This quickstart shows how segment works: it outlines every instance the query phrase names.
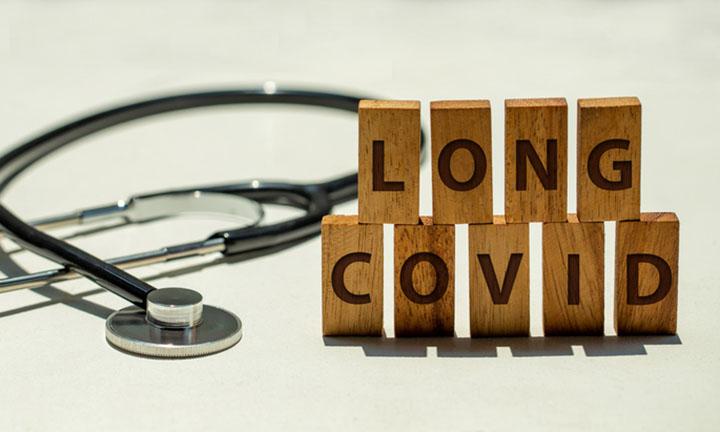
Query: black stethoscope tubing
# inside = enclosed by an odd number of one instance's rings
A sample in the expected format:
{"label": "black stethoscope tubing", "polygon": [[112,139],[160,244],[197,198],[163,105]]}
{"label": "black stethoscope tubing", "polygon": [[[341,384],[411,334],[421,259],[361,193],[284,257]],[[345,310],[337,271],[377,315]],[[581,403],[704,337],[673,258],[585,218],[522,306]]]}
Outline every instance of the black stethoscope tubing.
{"label": "black stethoscope tubing", "polygon": [[[271,92],[260,89],[238,89],[182,94],[152,99],[114,108],[85,117],[56,128],[14,148],[0,157],[0,194],[22,172],[38,161],[68,144],[111,127],[138,119],[165,113],[189,109],[222,105],[270,103],[315,106],[357,113],[360,97],[333,93],[299,90],[275,90]],[[162,193],[197,191],[218,192],[236,194],[263,204],[279,204],[303,209],[305,214],[297,218],[269,225],[255,226],[213,233],[208,239],[223,238],[225,255],[256,254],[295,244],[319,234],[321,218],[330,212],[333,206],[357,198],[357,173],[351,173],[326,182],[313,184],[298,184],[257,181],[172,191]],[[0,203],[0,229],[21,246],[91,279],[101,286],[136,305],[144,308],[147,295],[155,288],[133,275],[66,242],[41,231],[24,222]]]}

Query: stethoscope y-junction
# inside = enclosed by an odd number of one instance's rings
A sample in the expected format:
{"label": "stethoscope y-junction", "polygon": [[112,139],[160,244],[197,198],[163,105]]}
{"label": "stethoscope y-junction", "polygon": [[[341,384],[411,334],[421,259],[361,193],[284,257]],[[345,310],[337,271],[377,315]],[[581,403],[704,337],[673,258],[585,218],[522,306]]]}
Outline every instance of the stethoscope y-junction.
{"label": "stethoscope y-junction", "polygon": [[[225,310],[203,304],[201,293],[185,288],[156,288],[122,269],[211,253],[237,257],[269,254],[319,235],[321,219],[336,205],[354,199],[357,194],[357,172],[324,182],[305,184],[254,181],[167,191],[135,196],[111,205],[87,209],[26,224],[0,203],[0,230],[22,247],[60,264],[61,268],[0,280],[0,293],[81,277],[86,277],[133,304],[112,314],[106,321],[106,338],[113,346],[130,353],[161,357],[187,357],[211,354],[233,346],[242,337],[242,324],[237,316]],[[151,99],[103,111],[66,124],[18,146],[0,157],[0,192],[4,191],[16,176],[40,160],[66,145],[114,126],[138,119],[170,112],[219,105],[250,104],[283,104],[321,107],[356,113],[361,98],[342,94],[297,90],[282,90],[270,85],[260,89],[244,89],[191,93]],[[51,228],[118,219],[126,223],[136,223],[168,217],[185,212],[207,212],[233,215],[242,225],[233,229],[217,232],[203,240],[169,246],[146,252],[104,260],[47,233]],[[303,210],[301,216],[269,224],[263,223],[263,205],[283,205]]]}

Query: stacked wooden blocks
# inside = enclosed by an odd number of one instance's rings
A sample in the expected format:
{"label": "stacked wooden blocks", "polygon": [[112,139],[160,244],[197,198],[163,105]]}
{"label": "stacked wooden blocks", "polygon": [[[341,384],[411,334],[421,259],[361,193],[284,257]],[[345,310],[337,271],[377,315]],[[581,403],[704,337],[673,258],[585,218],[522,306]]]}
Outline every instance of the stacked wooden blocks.
{"label": "stacked wooden blocks", "polygon": [[529,222],[542,222],[543,320],[545,335],[603,335],[604,322],[604,221],[617,221],[615,257],[615,329],[618,334],[672,334],[676,332],[679,231],[679,222],[674,213],[640,213],[640,155],[641,105],[637,98],[579,99],[577,117],[577,215],[567,213],[567,104],[564,98],[505,100],[505,216],[492,216],[492,157],[490,103],[485,100],[431,102],[433,217],[419,216],[420,126],[420,103],[416,101],[361,101],[359,108],[359,216],[327,216],[322,223],[323,335],[330,336],[382,336],[383,329],[383,224],[394,224],[394,301],[396,337],[454,335],[455,224],[469,224],[470,329],[473,337],[528,336],[530,327]]}

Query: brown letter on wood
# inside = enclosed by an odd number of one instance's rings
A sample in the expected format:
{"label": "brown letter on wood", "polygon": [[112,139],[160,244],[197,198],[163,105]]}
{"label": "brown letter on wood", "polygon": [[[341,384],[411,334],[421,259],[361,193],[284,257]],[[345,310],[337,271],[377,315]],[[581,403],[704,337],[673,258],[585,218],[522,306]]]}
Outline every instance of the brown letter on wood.
{"label": "brown letter on wood", "polygon": [[505,217],[508,223],[543,221],[565,221],[567,216],[567,104],[564,98],[555,99],[519,99],[505,100]]}
{"label": "brown letter on wood", "polygon": [[359,222],[364,223],[393,223],[415,224],[419,218],[419,173],[420,151],[420,103],[416,101],[376,101],[362,100],[359,105],[359,151],[358,194]]}
{"label": "brown letter on wood", "polygon": [[365,225],[358,224],[357,216],[347,216],[332,215],[323,217],[321,228],[322,240],[322,282],[323,336],[381,336],[383,328],[383,228],[381,224]]}
{"label": "brown letter on wood", "polygon": [[618,335],[629,334],[675,334],[677,325],[679,222],[675,213],[642,213],[639,221],[626,221],[618,222],[616,231],[615,318],[615,328]]}
{"label": "brown letter on wood", "polygon": [[639,100],[633,96],[620,98],[578,99],[577,124],[577,204],[578,218],[582,221],[637,220],[640,216],[641,105]]}
{"label": "brown letter on wood", "polygon": [[395,225],[394,230],[395,302],[395,337],[412,336],[452,336],[454,332],[454,267],[455,229],[454,225],[434,225],[431,217],[421,217],[418,225]]}
{"label": "brown letter on wood", "polygon": [[503,217],[495,216],[493,224],[469,224],[470,305],[470,325],[472,337],[508,336],[529,336],[529,224],[506,224]]}
{"label": "brown letter on wood", "polygon": [[470,101],[436,101],[431,103],[433,219],[435,224],[458,224],[492,222],[492,167],[490,103],[486,100],[472,100]]}
{"label": "brown letter on wood", "polygon": [[570,214],[567,222],[543,224],[542,240],[543,260],[543,322],[545,335],[602,335],[604,328],[604,227],[602,222],[579,222],[576,215]]}

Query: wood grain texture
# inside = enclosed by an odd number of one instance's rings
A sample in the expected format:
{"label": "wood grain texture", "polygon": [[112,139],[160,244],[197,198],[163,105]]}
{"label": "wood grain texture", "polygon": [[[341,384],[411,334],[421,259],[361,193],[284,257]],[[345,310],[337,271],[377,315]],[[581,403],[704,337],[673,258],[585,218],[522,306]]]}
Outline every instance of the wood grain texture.
{"label": "wood grain texture", "polygon": [[457,100],[455,101],[435,101],[431,104],[432,169],[433,219],[435,224],[459,224],[493,222],[492,190],[491,114],[489,100]]}
{"label": "wood grain texture", "polygon": [[637,220],[640,216],[640,168],[641,146],[641,103],[636,97],[619,97],[618,98],[578,99],[577,122],[577,204],[578,218],[582,221]]}
{"label": "wood grain texture", "polygon": [[[381,336],[383,329],[383,226],[378,224],[359,224],[356,216],[329,215],[324,217],[321,224],[322,246],[322,296],[323,336]],[[357,253],[370,254],[365,256],[366,261],[354,260],[342,269],[343,258]],[[337,291],[342,290],[343,286],[353,298],[355,303],[344,301]],[[333,272],[337,272],[334,282]]]}
{"label": "wood grain texture", "polygon": [[615,328],[618,335],[631,334],[675,334],[677,326],[679,230],[679,221],[675,213],[642,213],[639,221],[626,221],[618,222],[616,232],[615,315]]}
{"label": "wood grain texture", "polygon": [[359,148],[358,193],[359,222],[364,223],[391,223],[416,224],[419,218],[419,178],[421,133],[420,112],[420,103],[416,101],[378,101],[362,100],[359,105]]}
{"label": "wood grain texture", "polygon": [[564,98],[551,99],[513,99],[505,101],[505,217],[508,223],[565,221],[567,214],[567,104]]}
{"label": "wood grain texture", "polygon": [[604,226],[602,222],[580,222],[575,214],[569,214],[567,222],[543,223],[542,239],[543,269],[543,326],[545,335],[602,335],[604,330]]}
{"label": "wood grain texture", "polygon": [[454,281],[455,229],[454,225],[434,225],[431,217],[421,217],[418,225],[394,225],[395,315],[395,337],[414,336],[454,336]]}
{"label": "wood grain texture", "polygon": [[471,337],[514,336],[528,336],[530,312],[529,303],[529,224],[507,224],[503,216],[495,216],[493,224],[469,224],[470,309]]}

